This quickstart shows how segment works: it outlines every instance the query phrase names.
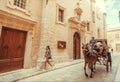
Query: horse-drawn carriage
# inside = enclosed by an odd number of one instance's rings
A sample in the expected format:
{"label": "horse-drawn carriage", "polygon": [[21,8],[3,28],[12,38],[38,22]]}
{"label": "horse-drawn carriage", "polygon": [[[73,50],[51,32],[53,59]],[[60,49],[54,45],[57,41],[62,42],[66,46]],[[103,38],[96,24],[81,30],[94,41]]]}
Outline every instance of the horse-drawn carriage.
{"label": "horse-drawn carriage", "polygon": [[[107,73],[110,67],[111,69],[112,62],[110,61],[112,61],[110,56],[111,56],[109,52],[109,48],[107,44],[107,40],[105,39],[96,39],[97,43],[101,43],[103,47],[103,53],[98,56],[98,62],[101,64],[106,66],[106,69]],[[109,65],[109,63],[110,63],[110,64]]]}
{"label": "horse-drawn carriage", "polygon": [[[109,50],[107,43],[107,40],[105,39],[95,39],[97,43],[94,45],[94,49],[90,44],[83,44],[82,50],[83,50],[84,57],[85,61],[84,70],[85,70],[85,74],[88,78],[88,76],[86,72],[86,67],[88,63],[88,67],[92,70],[91,71],[90,77],[92,77],[92,71],[93,73],[95,68],[96,62],[98,62],[102,65],[106,66],[106,71],[108,72],[110,66],[111,68],[112,63],[111,65],[111,57],[108,56],[111,56],[107,54],[109,54],[108,50]],[[110,61],[110,65],[109,63]]]}

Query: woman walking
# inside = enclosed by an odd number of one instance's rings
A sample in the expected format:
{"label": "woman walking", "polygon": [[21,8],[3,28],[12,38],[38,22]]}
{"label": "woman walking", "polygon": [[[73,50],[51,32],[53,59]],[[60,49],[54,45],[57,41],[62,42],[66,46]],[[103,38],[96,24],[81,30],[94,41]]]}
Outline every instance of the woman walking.
{"label": "woman walking", "polygon": [[52,68],[52,65],[49,60],[52,59],[51,53],[50,46],[46,46],[45,59],[45,68],[43,69],[46,69],[46,64],[48,63]]}

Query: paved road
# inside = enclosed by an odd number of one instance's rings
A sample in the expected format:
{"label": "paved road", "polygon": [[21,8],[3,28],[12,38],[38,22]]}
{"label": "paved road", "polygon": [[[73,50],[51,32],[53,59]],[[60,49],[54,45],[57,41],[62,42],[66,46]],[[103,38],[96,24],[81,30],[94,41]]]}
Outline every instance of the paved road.
{"label": "paved road", "polygon": [[[114,55],[113,58],[114,59],[113,62],[112,70],[108,72],[107,73],[104,65],[101,65],[97,64],[96,69],[96,73],[95,73],[93,78],[87,78],[85,77],[83,67],[84,63],[82,63],[74,65],[60,69],[52,71],[38,75],[28,78],[21,80],[18,81],[20,82],[24,82],[28,81],[28,82],[32,81],[33,82],[33,81],[46,82],[114,82],[115,76],[117,72],[118,66],[119,61],[120,59],[119,55]],[[89,69],[87,70],[88,72],[89,74]]]}

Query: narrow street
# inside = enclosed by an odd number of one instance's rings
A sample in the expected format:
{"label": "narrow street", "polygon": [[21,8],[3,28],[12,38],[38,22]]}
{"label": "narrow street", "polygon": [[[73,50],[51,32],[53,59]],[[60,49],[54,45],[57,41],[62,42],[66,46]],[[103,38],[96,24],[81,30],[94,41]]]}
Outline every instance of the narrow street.
{"label": "narrow street", "polygon": [[[96,66],[96,71],[94,75],[93,74],[93,78],[86,78],[84,74],[84,68],[83,70],[84,63],[77,64],[67,67],[52,71],[38,75],[24,79],[20,80],[17,81],[20,82],[32,81],[47,82],[114,82],[115,77],[118,69],[119,59],[120,59],[119,54],[114,54],[112,57],[112,59],[114,59],[113,61],[112,70],[108,72],[106,72],[106,69],[104,65],[100,65],[98,62]],[[87,71],[89,75],[89,70],[87,70]],[[119,82],[118,80],[117,82]]]}
{"label": "narrow street", "polygon": [[[0,6],[0,82],[120,82],[120,0],[0,0],[1,5]],[[91,69],[92,63],[89,64],[86,69],[87,73],[85,77],[84,68],[84,54],[88,54],[86,55],[89,56],[89,51],[91,55],[95,49],[98,53],[97,54],[107,55],[106,52],[110,51],[114,53],[112,53],[112,68],[106,71],[107,59],[101,58],[102,64],[98,62],[96,64],[96,69],[91,79],[90,77]],[[95,57],[90,57],[91,58],[86,60],[93,61]],[[108,60],[111,60],[111,56],[108,56]],[[50,66],[46,65],[46,62],[50,64]],[[86,77],[88,73],[88,77]]]}

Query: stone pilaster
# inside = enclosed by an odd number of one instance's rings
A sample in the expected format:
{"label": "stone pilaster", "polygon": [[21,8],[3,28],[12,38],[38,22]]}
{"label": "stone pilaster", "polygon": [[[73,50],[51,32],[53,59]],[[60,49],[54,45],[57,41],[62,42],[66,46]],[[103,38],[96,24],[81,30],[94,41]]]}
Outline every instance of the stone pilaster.
{"label": "stone pilaster", "polygon": [[2,28],[2,24],[0,22],[0,36],[1,38]]}

